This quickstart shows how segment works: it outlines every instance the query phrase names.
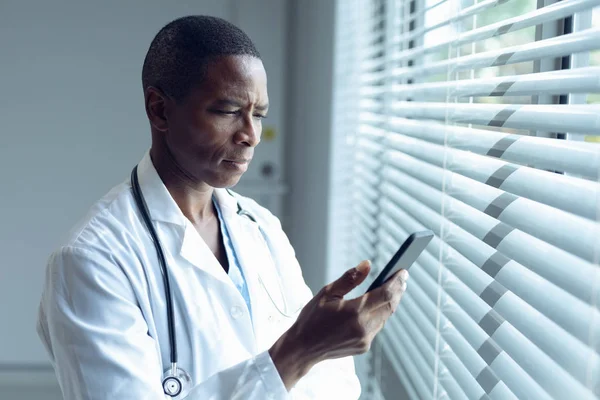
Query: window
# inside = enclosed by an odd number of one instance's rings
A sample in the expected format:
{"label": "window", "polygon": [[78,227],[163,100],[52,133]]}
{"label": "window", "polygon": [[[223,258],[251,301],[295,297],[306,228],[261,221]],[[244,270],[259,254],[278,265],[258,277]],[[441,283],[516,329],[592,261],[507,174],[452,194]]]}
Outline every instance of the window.
{"label": "window", "polygon": [[[589,63],[591,66],[600,67],[600,50],[593,50],[590,55],[590,61]],[[600,27],[600,7],[593,8],[592,17],[592,26],[596,27]],[[588,104],[600,104],[600,93],[594,93],[589,95],[587,100]]]}
{"label": "window", "polygon": [[594,399],[600,397],[600,142],[600,4],[599,0],[338,0],[333,128],[335,143],[340,143],[334,158],[335,206],[349,211],[333,230],[339,243],[344,243],[346,257],[337,273],[363,259],[371,259],[375,276],[411,231],[432,229],[437,236],[411,269],[411,280],[399,308],[378,337],[369,355],[356,366],[363,383],[364,399]]}

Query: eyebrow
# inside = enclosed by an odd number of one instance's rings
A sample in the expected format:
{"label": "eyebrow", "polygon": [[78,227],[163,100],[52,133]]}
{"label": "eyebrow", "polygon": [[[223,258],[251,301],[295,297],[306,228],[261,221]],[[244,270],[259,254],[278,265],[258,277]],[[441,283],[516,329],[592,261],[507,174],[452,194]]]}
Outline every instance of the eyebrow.
{"label": "eyebrow", "polygon": [[[219,106],[229,106],[242,108],[243,106],[244,105],[240,102],[232,99],[220,99],[216,101],[216,105]],[[259,111],[265,111],[269,108],[269,104],[267,103],[268,104],[264,104],[258,105],[254,108]]]}

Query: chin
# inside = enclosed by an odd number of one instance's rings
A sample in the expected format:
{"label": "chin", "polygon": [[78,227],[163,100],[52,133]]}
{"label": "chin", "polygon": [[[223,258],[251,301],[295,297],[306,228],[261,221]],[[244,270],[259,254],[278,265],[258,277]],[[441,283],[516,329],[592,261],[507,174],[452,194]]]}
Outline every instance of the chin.
{"label": "chin", "polygon": [[211,187],[218,188],[230,188],[235,186],[239,181],[241,177],[241,175],[236,175],[238,176],[222,176],[218,177],[209,183]]}

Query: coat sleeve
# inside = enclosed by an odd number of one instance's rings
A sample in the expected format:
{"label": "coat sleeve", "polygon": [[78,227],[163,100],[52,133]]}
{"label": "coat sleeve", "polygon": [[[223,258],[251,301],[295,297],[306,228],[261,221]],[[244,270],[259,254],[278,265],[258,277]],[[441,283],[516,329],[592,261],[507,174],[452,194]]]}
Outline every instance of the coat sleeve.
{"label": "coat sleeve", "polygon": [[[290,392],[291,398],[295,400],[339,399],[350,400],[356,400],[360,397],[361,391],[361,386],[355,371],[354,361],[353,357],[345,357],[343,358],[323,361],[315,365],[296,385]],[[301,282],[301,286],[297,284],[294,286],[302,288],[303,304],[306,304],[313,296],[311,291],[305,283],[301,275],[300,268],[294,256],[294,262],[291,263],[297,270],[296,274],[300,275],[292,282]]]}
{"label": "coat sleeve", "polygon": [[[100,399],[168,399],[162,389],[162,367],[157,344],[148,333],[148,327],[126,274],[109,255],[86,249],[65,247],[50,257],[44,290],[39,310],[38,332],[51,358],[65,400]],[[186,398],[191,400],[268,399],[288,399],[289,395],[268,353],[265,352],[218,373],[192,387]]]}

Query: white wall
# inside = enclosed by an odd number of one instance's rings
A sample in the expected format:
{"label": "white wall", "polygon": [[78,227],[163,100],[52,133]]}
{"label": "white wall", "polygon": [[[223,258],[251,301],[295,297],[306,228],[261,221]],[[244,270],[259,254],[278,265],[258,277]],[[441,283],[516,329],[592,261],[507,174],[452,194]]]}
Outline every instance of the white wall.
{"label": "white wall", "polygon": [[[272,107],[265,125],[274,128],[278,134],[275,140],[261,144],[254,163],[241,185],[251,192],[251,185],[264,184],[259,171],[263,161],[274,162],[278,172],[268,187],[278,187],[283,173],[282,160],[284,94],[287,2],[282,0],[180,0],[173,2],[154,0],[84,2],[59,0],[51,1],[15,0],[0,3],[0,115],[2,144],[0,148],[0,255],[0,358],[0,393],[8,393],[5,384],[11,374],[35,370],[40,382],[48,379],[44,372],[48,360],[35,332],[35,319],[47,257],[74,222],[83,216],[88,207],[112,187],[127,178],[131,169],[150,145],[149,130],[144,111],[141,84],[141,70],[143,59],[152,38],[163,25],[177,17],[190,14],[210,14],[225,18],[237,24],[251,36],[262,54],[269,78],[269,89]],[[282,205],[274,200],[271,207],[278,209]]]}

